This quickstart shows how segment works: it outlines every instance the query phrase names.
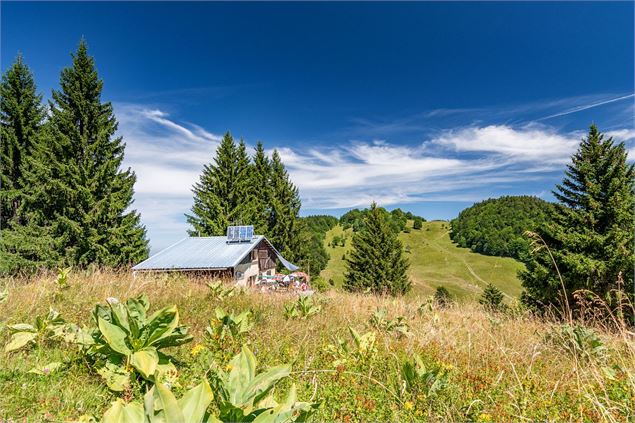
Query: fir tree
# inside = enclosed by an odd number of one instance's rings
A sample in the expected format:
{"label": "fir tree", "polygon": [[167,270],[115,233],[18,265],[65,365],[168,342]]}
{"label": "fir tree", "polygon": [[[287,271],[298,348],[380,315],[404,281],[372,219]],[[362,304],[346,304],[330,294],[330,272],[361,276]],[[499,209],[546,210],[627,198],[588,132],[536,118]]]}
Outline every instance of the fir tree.
{"label": "fir tree", "polygon": [[291,181],[277,151],[274,150],[271,161],[271,211],[268,229],[269,239],[277,249],[287,256],[291,260],[298,260],[297,253],[299,240],[297,235],[298,231],[297,222],[301,204],[297,187]]}
{"label": "fir tree", "polygon": [[479,299],[479,303],[489,310],[495,311],[501,309],[504,296],[503,292],[501,291],[491,283],[488,283],[482,294],[481,298]]}
{"label": "fir tree", "polygon": [[[634,240],[634,166],[627,163],[627,154],[623,143],[615,144],[611,138],[605,138],[593,124],[586,138],[582,140],[578,150],[573,156],[562,184],[558,185],[554,195],[560,202],[552,213],[553,223],[537,231],[540,236],[535,255],[527,264],[527,270],[520,274],[525,291],[524,300],[531,304],[559,304],[561,300],[561,283],[555,268],[560,271],[569,301],[573,292],[582,289],[590,290],[604,297],[613,289],[618,288],[618,280],[620,273],[628,286],[633,287],[633,269],[635,265]],[[632,297],[632,291],[627,289],[628,294]],[[553,261],[549,255],[549,250],[553,255]]]}
{"label": "fir tree", "polygon": [[272,194],[271,183],[271,168],[269,159],[266,154],[262,142],[258,142],[255,151],[253,162],[250,166],[249,173],[249,178],[248,193],[249,203],[247,207],[249,216],[246,223],[254,225],[256,233],[268,235],[269,231],[268,225],[271,218],[271,200]]}
{"label": "fir tree", "polygon": [[227,132],[217,149],[213,163],[205,165],[199,181],[193,186],[194,202],[191,215],[186,215],[188,223],[192,225],[193,229],[189,231],[190,235],[210,236],[217,235],[224,235],[228,226],[235,224],[249,224],[245,220],[250,218],[248,186],[249,182],[249,160],[243,140],[236,146],[231,133]]}
{"label": "fir tree", "polygon": [[18,55],[15,62],[3,76],[0,86],[0,229],[7,229],[10,220],[15,217],[20,203],[20,194],[23,188],[22,168],[25,164],[26,159],[32,154],[45,114],[41,96],[37,94],[36,84],[28,67],[24,62],[22,56]]}
{"label": "fir tree", "polygon": [[121,137],[115,137],[117,123],[111,104],[101,102],[103,81],[99,79],[92,57],[88,55],[86,43],[82,40],[76,53],[72,55],[72,66],[63,70],[60,77],[60,91],[54,90],[50,104],[51,116],[44,132],[44,142],[38,143],[25,169],[24,178],[30,189],[24,197],[23,213],[29,220],[28,224],[53,236],[59,253],[65,263],[83,266],[93,264],[119,266],[139,261],[147,257],[148,250],[144,227],[140,223],[139,214],[129,210],[133,200],[133,188],[136,178],[131,169],[121,170],[125,146]]}
{"label": "fir tree", "polygon": [[408,262],[403,253],[403,247],[395,232],[390,228],[384,213],[373,202],[360,230],[354,233],[352,241],[352,249],[346,261],[347,271],[345,275],[344,288],[350,291],[364,291],[369,290],[374,293],[397,295],[404,294],[410,290],[411,283],[407,275]]}

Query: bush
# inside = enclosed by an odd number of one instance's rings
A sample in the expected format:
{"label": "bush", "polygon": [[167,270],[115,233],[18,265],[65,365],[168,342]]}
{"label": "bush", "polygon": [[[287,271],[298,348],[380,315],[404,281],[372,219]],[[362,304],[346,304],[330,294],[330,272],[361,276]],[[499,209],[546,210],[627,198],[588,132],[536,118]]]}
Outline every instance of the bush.
{"label": "bush", "polygon": [[441,286],[440,286],[438,287],[437,287],[434,295],[434,299],[438,304],[440,306],[445,306],[450,305],[453,301],[452,297],[450,293],[445,287]]}
{"label": "bush", "polygon": [[414,221],[413,225],[413,229],[418,230],[422,228],[423,224],[423,222],[421,218],[415,218]]}
{"label": "bush", "polygon": [[325,280],[318,276],[316,276],[312,278],[310,284],[313,289],[319,292],[324,292],[330,289],[329,282],[328,284]]}

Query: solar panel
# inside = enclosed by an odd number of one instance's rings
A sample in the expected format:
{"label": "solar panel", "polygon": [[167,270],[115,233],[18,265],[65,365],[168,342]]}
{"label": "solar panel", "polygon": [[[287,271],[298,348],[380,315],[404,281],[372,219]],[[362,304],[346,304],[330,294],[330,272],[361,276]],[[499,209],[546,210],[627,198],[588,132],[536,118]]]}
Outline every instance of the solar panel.
{"label": "solar panel", "polygon": [[227,242],[242,242],[251,241],[254,236],[254,229],[252,224],[248,226],[228,226],[227,231]]}

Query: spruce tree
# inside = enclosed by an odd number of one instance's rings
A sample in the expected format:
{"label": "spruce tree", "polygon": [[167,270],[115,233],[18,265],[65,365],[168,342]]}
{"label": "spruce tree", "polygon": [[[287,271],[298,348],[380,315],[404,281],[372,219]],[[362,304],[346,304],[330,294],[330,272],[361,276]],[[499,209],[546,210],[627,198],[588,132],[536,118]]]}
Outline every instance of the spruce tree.
{"label": "spruce tree", "polygon": [[402,243],[398,239],[398,235],[391,228],[382,210],[374,202],[365,217],[361,229],[354,233],[352,241],[352,249],[346,260],[347,270],[345,275],[344,288],[350,291],[363,292],[369,289],[372,293],[399,295],[407,293],[411,287],[411,283],[407,275],[409,264],[404,255]]}
{"label": "spruce tree", "polygon": [[190,235],[197,236],[225,235],[227,226],[235,224],[249,224],[245,219],[249,219],[249,173],[250,167],[245,145],[243,141],[236,145],[229,131],[224,137],[216,151],[216,155],[212,163],[205,165],[199,181],[193,186],[194,202],[191,215],[186,215],[188,223],[192,225],[193,229],[189,230]]}
{"label": "spruce tree", "polygon": [[253,225],[257,234],[261,234],[268,235],[269,231],[268,225],[271,218],[271,199],[272,195],[271,180],[271,168],[269,159],[266,154],[262,142],[258,142],[255,149],[255,154],[253,158],[253,162],[250,166],[248,175],[249,181],[247,190],[248,194],[248,203],[247,207],[249,215],[245,223]]}
{"label": "spruce tree", "polygon": [[136,211],[128,211],[132,203],[135,174],[129,169],[121,170],[125,146],[121,137],[115,137],[117,123],[111,103],[101,101],[103,82],[98,76],[93,58],[89,56],[86,43],[82,40],[76,53],[72,55],[72,65],[62,70],[60,78],[60,90],[53,90],[50,106],[51,115],[43,136],[45,141],[37,144],[23,175],[30,189],[24,196],[23,212],[28,218],[28,224],[47,231],[54,238],[60,255],[65,263],[83,266],[91,264],[119,266],[137,262],[147,257],[148,250],[145,230]]}
{"label": "spruce tree", "polygon": [[299,241],[298,236],[298,227],[297,223],[301,204],[297,187],[291,181],[277,150],[274,150],[271,161],[271,209],[270,220],[268,226],[268,231],[269,239],[277,249],[283,253],[291,260],[299,260],[297,254]]}
{"label": "spruce tree", "polygon": [[22,55],[18,55],[15,62],[5,73],[0,84],[0,229],[8,229],[9,221],[15,217],[20,203],[20,194],[23,188],[22,168],[25,164],[26,159],[31,155],[35,145],[38,141],[38,135],[45,116],[41,95],[38,95],[33,76],[27,65],[23,61]]}
{"label": "spruce tree", "polygon": [[[576,290],[586,289],[604,297],[613,289],[618,288],[618,279],[621,275],[627,287],[626,291],[632,298],[633,270],[635,265],[634,238],[634,166],[627,163],[627,153],[623,143],[615,144],[611,138],[605,138],[593,124],[587,136],[581,143],[565,173],[565,178],[553,193],[560,203],[554,208],[552,214],[553,222],[538,230],[536,249],[532,260],[528,261],[526,270],[520,274],[525,290],[524,299],[528,304],[559,305],[562,300],[561,285],[555,266],[560,271],[569,301]],[[552,261],[549,251],[554,255]]]}
{"label": "spruce tree", "polygon": [[481,298],[479,299],[479,303],[489,310],[494,311],[502,309],[504,295],[502,291],[489,282],[482,294]]}

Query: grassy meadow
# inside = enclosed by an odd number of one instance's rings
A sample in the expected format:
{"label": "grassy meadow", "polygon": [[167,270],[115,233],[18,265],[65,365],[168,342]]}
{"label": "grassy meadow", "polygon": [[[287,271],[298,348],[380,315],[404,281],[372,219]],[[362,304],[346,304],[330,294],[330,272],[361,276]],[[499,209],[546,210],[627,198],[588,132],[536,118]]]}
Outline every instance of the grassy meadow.
{"label": "grassy meadow", "polygon": [[[278,397],[295,382],[299,400],[319,403],[314,421],[628,421],[635,419],[635,335],[624,330],[584,329],[574,330],[515,308],[504,313],[489,313],[472,300],[442,308],[417,293],[405,298],[386,298],[329,291],[312,297],[320,310],[302,319],[285,319],[284,306],[296,301],[290,294],[239,293],[224,299],[212,298],[206,284],[179,277],[155,276],[133,278],[129,273],[93,272],[71,272],[67,289],[54,284],[55,275],[44,275],[29,281],[17,279],[1,282],[9,290],[5,301],[0,304],[0,345],[6,345],[11,335],[5,325],[34,321],[35,316],[45,314],[53,307],[68,322],[90,326],[93,307],[110,296],[122,300],[143,293],[148,295],[151,311],[176,303],[182,324],[187,326],[194,338],[191,343],[166,349],[174,358],[178,373],[171,389],[178,395],[201,381],[213,362],[223,367],[242,345],[248,345],[257,358],[259,371],[279,364],[292,363],[292,372],[273,392]],[[96,421],[116,398],[140,401],[146,388],[138,379],[123,393],[111,392],[75,344],[46,340],[11,354],[0,350],[0,421]],[[218,305],[231,312],[251,311],[253,326],[245,335],[220,341],[206,336],[206,328]],[[421,359],[421,376],[416,384],[405,384],[402,369],[406,362],[412,363],[416,353]],[[50,372],[31,372],[52,362],[61,362],[61,368]],[[353,341],[349,327],[366,339],[360,346]],[[372,318],[377,309],[385,309],[385,316]],[[459,278],[459,269],[449,268]]]}
{"label": "grassy meadow", "polygon": [[[488,256],[472,252],[467,248],[461,248],[452,243],[449,236],[450,224],[444,221],[423,222],[423,229],[416,230],[412,229],[412,222],[407,223],[411,229],[410,233],[400,233],[399,237],[403,244],[410,262],[409,275],[413,283],[413,295],[428,295],[433,293],[437,286],[444,286],[454,295],[460,298],[478,297],[487,283],[492,283],[510,298],[517,297],[521,291],[520,282],[517,277],[517,272],[523,268],[522,264],[511,258]],[[333,279],[336,286],[341,286],[345,269],[343,257],[351,247],[352,230],[344,231],[341,226],[337,226],[328,232],[325,238],[325,244],[331,257],[327,267],[321,274],[325,280]],[[332,247],[331,242],[335,236],[346,237],[345,246]]]}

